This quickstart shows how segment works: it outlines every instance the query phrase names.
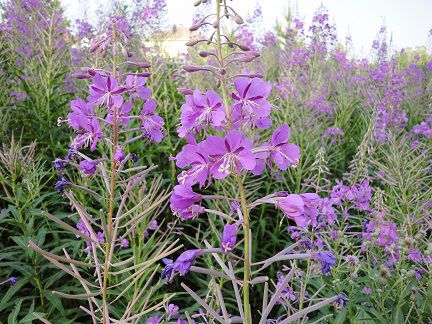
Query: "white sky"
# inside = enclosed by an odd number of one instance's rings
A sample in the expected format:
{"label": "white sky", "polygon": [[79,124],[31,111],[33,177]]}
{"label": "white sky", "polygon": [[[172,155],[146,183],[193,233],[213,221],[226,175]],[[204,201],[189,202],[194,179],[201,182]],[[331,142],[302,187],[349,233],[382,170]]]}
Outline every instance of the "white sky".
{"label": "white sky", "polygon": [[[261,6],[263,11],[263,28],[267,30],[273,26],[276,20],[281,20],[289,7],[299,12],[300,17],[305,18],[305,22],[309,23],[316,9],[322,4],[328,9],[331,21],[336,24],[339,40],[344,41],[346,34],[351,34],[355,50],[359,54],[367,54],[375,37],[382,23],[385,22],[388,31],[393,37],[393,46],[397,48],[421,46],[426,46],[430,49],[431,45],[427,35],[432,28],[432,0],[258,0],[233,0],[232,5],[243,17],[252,12],[258,2]],[[192,19],[194,0],[167,0],[168,8],[168,24],[189,26]],[[82,18],[86,7],[90,18],[95,10],[99,7],[107,4],[110,0],[61,0],[65,7],[67,16],[73,19]]]}

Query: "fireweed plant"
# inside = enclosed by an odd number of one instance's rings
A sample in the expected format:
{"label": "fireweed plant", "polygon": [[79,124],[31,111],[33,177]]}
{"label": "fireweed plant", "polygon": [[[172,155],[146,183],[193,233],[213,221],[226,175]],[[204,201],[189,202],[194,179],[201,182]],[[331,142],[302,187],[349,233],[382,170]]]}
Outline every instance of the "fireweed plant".
{"label": "fireweed plant", "polygon": [[[243,20],[237,12],[224,1],[216,1],[215,12],[195,23],[189,30],[195,31],[206,25],[212,26],[213,30],[209,38],[193,39],[186,45],[193,46],[205,42],[215,48],[199,52],[201,57],[210,59],[218,65],[185,66],[184,70],[191,73],[204,71],[215,78],[220,95],[212,90],[201,90],[179,89],[186,97],[186,102],[182,107],[178,134],[188,142],[174,159],[178,167],[184,169],[178,176],[178,182],[170,199],[170,205],[174,214],[186,221],[205,213],[213,217],[220,217],[224,223],[219,247],[214,247],[205,241],[207,247],[184,251],[176,260],[164,259],[165,267],[161,275],[169,282],[173,281],[176,274],[185,275],[190,271],[206,274],[215,279],[215,302],[207,302],[182,282],[182,286],[200,306],[200,313],[192,315],[184,313],[189,322],[200,317],[209,322],[238,322],[251,323],[253,318],[265,324],[277,303],[285,309],[276,320],[281,323],[304,319],[306,315],[330,303],[342,306],[349,300],[344,293],[315,302],[317,296],[306,296],[303,290],[298,310],[291,304],[293,293],[290,283],[293,279],[306,280],[310,273],[303,277],[293,263],[283,269],[289,273],[280,273],[274,292],[270,293],[268,277],[259,275],[263,270],[278,261],[298,260],[321,265],[323,275],[332,273],[331,267],[336,265],[335,256],[323,246],[319,251],[311,252],[309,241],[301,241],[287,247],[272,257],[262,261],[253,261],[251,253],[253,242],[250,224],[251,210],[263,204],[270,204],[283,211],[284,215],[295,222],[299,229],[319,222],[334,222],[331,204],[314,193],[292,194],[285,192],[277,192],[253,201],[247,201],[244,182],[248,175],[261,175],[265,168],[285,170],[296,166],[300,158],[300,147],[289,142],[290,130],[289,125],[279,125],[270,137],[262,139],[261,132],[271,126],[272,105],[268,100],[271,90],[271,84],[263,81],[258,74],[229,74],[233,64],[252,62],[260,55],[243,44],[234,42],[222,33],[222,22],[226,19],[242,26]],[[229,197],[217,193],[210,195],[196,193],[192,187],[203,189],[218,181],[232,181],[239,196]],[[237,303],[236,308],[229,311],[222,295],[222,284],[221,280],[231,281]],[[194,266],[195,259],[211,253],[223,272]],[[259,309],[250,303],[251,286],[264,284],[264,299]],[[216,210],[209,207],[214,199],[228,202],[228,211]],[[148,319],[148,324],[171,318],[169,312],[165,315],[156,315]],[[236,254],[240,247],[236,240],[243,228],[243,255]],[[242,265],[243,279],[237,279],[236,274]],[[233,89],[229,100],[229,89],[232,85]],[[197,6],[207,1],[197,1]],[[307,298],[309,305],[303,308]],[[179,316],[178,321],[183,322],[183,318]],[[236,315],[230,312],[237,310]]]}
{"label": "fireweed plant", "polygon": [[[86,67],[75,73],[74,77],[90,81],[87,100],[77,98],[71,102],[71,110],[66,119],[60,119],[58,123],[67,123],[76,133],[65,158],[57,158],[54,162],[55,168],[59,171],[56,189],[69,200],[75,212],[67,218],[75,221],[74,227],[56,216],[46,213],[47,217],[68,230],[83,242],[82,261],[72,259],[64,248],[64,256],[43,250],[31,240],[29,246],[80,283],[84,291],[78,293],[67,291],[53,291],[59,297],[88,300],[88,306],[79,306],[85,315],[90,316],[93,323],[138,322],[148,312],[166,303],[168,295],[161,300],[153,295],[160,286],[154,278],[158,267],[157,262],[176,250],[167,238],[171,228],[162,231],[162,224],[158,224],[156,218],[169,195],[160,190],[160,178],[148,180],[148,176],[157,166],[141,166],[137,164],[139,157],[129,150],[130,144],[141,140],[158,143],[164,138],[163,119],[156,114],[156,101],[151,97],[151,90],[144,85],[150,73],[139,71],[149,67],[148,62],[134,62],[128,47],[131,35],[129,24],[119,15],[109,21],[105,33],[93,40],[90,51],[102,58],[112,58],[111,70]],[[78,170],[82,177],[81,183],[72,181],[73,174],[68,175],[67,168]],[[139,114],[133,114],[138,109]]]}

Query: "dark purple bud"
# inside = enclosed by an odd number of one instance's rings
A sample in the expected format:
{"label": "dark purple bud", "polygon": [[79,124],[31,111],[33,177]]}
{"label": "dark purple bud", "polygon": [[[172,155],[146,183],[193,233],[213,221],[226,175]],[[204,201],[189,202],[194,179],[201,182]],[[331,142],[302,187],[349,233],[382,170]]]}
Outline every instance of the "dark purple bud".
{"label": "dark purple bud", "polygon": [[131,159],[133,163],[139,162],[138,161],[138,156],[136,154],[132,153],[131,155]]}
{"label": "dark purple bud", "polygon": [[133,65],[137,66],[141,68],[147,68],[151,67],[151,64],[147,62],[143,61],[144,62],[134,62],[128,61],[127,63],[131,65]]}
{"label": "dark purple bud", "polygon": [[63,193],[66,186],[69,186],[73,184],[65,178],[62,174],[57,174],[57,178],[58,176],[60,180],[55,184],[55,189],[56,189],[60,192],[58,193]]}
{"label": "dark purple bud", "polygon": [[240,49],[244,51],[250,51],[250,48],[248,46],[240,44],[237,44]]}
{"label": "dark purple bud", "polygon": [[87,79],[91,78],[91,76],[87,74],[84,74],[76,72],[74,74],[73,72],[71,76],[74,78],[81,79]]}
{"label": "dark purple bud", "polygon": [[191,73],[205,70],[205,69],[199,66],[184,66],[183,68],[186,72],[190,72]]}
{"label": "dark purple bud", "polygon": [[184,95],[192,95],[194,91],[195,90],[184,88],[178,88],[178,90],[177,88],[178,92]]}
{"label": "dark purple bud", "polygon": [[96,75],[96,71],[92,68],[88,67],[82,67],[81,70],[85,72],[91,76],[95,76]]}
{"label": "dark purple bud", "polygon": [[218,28],[219,24],[219,21],[215,21],[212,26],[215,28]]}
{"label": "dark purple bud", "polygon": [[198,0],[196,1],[195,1],[194,5],[195,7],[199,6],[202,2],[202,0]]}
{"label": "dark purple bud", "polygon": [[212,52],[208,51],[201,51],[199,54],[200,56],[204,58],[209,56],[213,54]]}

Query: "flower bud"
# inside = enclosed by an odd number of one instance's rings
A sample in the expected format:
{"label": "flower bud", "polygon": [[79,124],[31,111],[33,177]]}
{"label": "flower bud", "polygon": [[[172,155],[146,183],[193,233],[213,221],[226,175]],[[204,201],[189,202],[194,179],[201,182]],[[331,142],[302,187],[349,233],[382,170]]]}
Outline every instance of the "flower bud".
{"label": "flower bud", "polygon": [[201,39],[193,39],[189,40],[187,43],[186,41],[186,46],[194,46],[199,42],[203,40]]}
{"label": "flower bud", "polygon": [[240,15],[236,14],[233,19],[235,23],[240,25],[244,23],[244,21]]}
{"label": "flower bud", "polygon": [[74,74],[73,72],[71,76],[74,78],[81,79],[86,79],[91,78],[91,76],[87,74],[83,74],[76,72]]}
{"label": "flower bud", "polygon": [[196,1],[195,1],[194,5],[195,7],[199,6],[202,2],[202,0],[198,0]]}
{"label": "flower bud", "polygon": [[240,44],[238,44],[238,46],[241,50],[246,51],[250,51],[250,48],[248,46]]}
{"label": "flower bud", "polygon": [[202,67],[198,66],[184,66],[183,69],[187,72],[191,72],[191,73],[200,71],[205,70]]}
{"label": "flower bud", "polygon": [[178,88],[178,90],[177,88],[178,92],[184,95],[192,95],[194,91],[190,89],[184,88]]}
{"label": "flower bud", "polygon": [[134,62],[128,61],[127,63],[131,65],[133,65],[137,66],[141,68],[147,68],[151,67],[151,64],[147,62],[143,61],[144,62]]}

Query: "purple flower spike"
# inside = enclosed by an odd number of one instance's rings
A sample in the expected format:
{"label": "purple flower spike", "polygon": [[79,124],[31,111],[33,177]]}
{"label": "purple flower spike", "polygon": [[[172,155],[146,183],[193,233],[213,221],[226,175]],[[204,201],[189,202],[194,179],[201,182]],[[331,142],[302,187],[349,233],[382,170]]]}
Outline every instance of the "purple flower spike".
{"label": "purple flower spike", "polygon": [[221,241],[221,247],[224,252],[228,252],[232,250],[233,249],[237,239],[238,228],[238,224],[225,224],[224,226],[223,233]]}
{"label": "purple flower spike", "polygon": [[332,253],[323,251],[320,251],[314,255],[317,260],[321,262],[322,268],[322,274],[325,275],[331,275],[332,273],[330,266],[336,266],[335,257]]}
{"label": "purple flower spike", "polygon": [[97,166],[99,163],[99,162],[94,160],[90,161],[86,160],[82,160],[79,165],[81,170],[84,174],[89,175],[95,174]]}
{"label": "purple flower spike", "polygon": [[219,179],[223,179],[233,172],[240,174],[243,169],[248,170],[252,170],[255,168],[256,164],[255,158],[252,152],[252,143],[250,139],[244,137],[242,132],[233,130],[227,134],[225,138],[214,136],[210,136],[203,142],[207,152],[214,162],[210,170],[210,171],[214,178]]}
{"label": "purple flower spike", "polygon": [[258,78],[251,78],[243,77],[235,80],[234,84],[237,92],[232,94],[232,98],[238,101],[231,108],[232,110],[233,126],[238,129],[243,123],[252,127],[257,126],[258,128],[265,129],[271,126],[271,121],[268,117],[271,112],[271,105],[267,100],[268,97],[271,91],[271,84],[264,81]]}
{"label": "purple flower spike", "polygon": [[93,78],[93,83],[89,87],[89,91],[91,95],[88,98],[89,102],[98,105],[107,105],[108,107],[115,106],[118,108],[122,105],[123,101],[123,97],[120,95],[125,91],[125,87],[120,87],[117,81],[113,76],[103,77],[99,74],[96,74]]}
{"label": "purple flower spike", "polygon": [[194,203],[201,201],[202,196],[196,193],[192,190],[191,186],[185,185],[178,185],[174,187],[173,193],[170,199],[171,208],[174,214],[183,219],[189,219],[195,217],[200,214],[204,212],[204,208]]}
{"label": "purple flower spike", "polygon": [[182,105],[181,121],[181,125],[178,129],[179,136],[183,137],[188,133],[197,132],[206,126],[209,125],[216,129],[220,128],[225,120],[225,109],[222,104],[222,101],[219,95],[209,90],[203,95],[198,89],[193,92],[193,95],[186,96],[186,103]]}

